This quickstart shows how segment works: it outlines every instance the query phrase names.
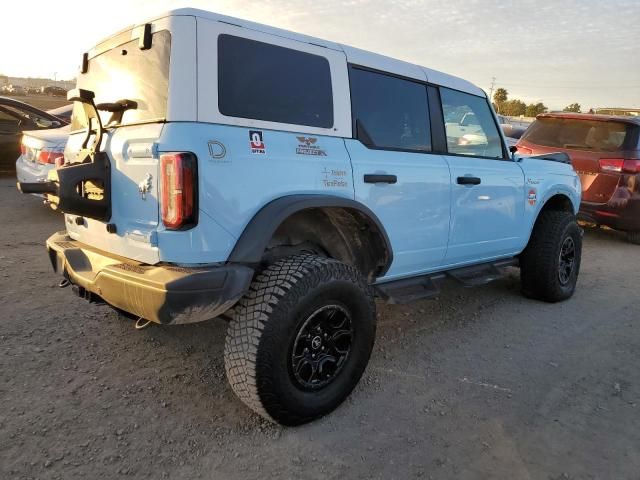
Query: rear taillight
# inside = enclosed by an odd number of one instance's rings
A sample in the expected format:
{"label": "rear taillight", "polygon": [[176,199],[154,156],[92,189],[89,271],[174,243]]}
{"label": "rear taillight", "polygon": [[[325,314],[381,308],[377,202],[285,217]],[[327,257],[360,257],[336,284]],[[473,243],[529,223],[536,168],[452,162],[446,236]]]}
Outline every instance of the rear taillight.
{"label": "rear taillight", "polygon": [[37,159],[39,163],[44,164],[56,164],[56,161],[61,161],[58,159],[63,159],[63,149],[53,148],[44,148],[39,151]]}
{"label": "rear taillight", "polygon": [[623,165],[622,170],[625,173],[640,173],[640,160],[638,159],[635,159],[631,160],[625,160]]}
{"label": "rear taillight", "polygon": [[23,155],[25,155],[27,152],[27,147],[23,144],[20,145],[21,153]]}
{"label": "rear taillight", "polygon": [[192,153],[167,153],[160,156],[161,172],[161,201],[162,221],[167,229],[178,230],[192,228],[197,222],[197,159]]}
{"label": "rear taillight", "polygon": [[623,165],[625,160],[621,158],[604,158],[599,160],[600,169],[604,172],[612,172],[617,173],[622,172]]}

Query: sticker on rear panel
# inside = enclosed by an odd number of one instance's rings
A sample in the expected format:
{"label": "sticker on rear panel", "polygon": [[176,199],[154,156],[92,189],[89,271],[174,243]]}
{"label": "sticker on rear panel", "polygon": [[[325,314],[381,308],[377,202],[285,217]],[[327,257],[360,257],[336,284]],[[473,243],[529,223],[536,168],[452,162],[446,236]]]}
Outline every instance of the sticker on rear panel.
{"label": "sticker on rear panel", "polygon": [[536,189],[533,189],[533,188],[529,190],[528,197],[528,203],[532,206],[534,206],[537,202],[537,193]]}
{"label": "sticker on rear panel", "polygon": [[263,139],[263,132],[261,131],[250,130],[249,133],[250,149],[252,154],[266,154],[266,146]]}

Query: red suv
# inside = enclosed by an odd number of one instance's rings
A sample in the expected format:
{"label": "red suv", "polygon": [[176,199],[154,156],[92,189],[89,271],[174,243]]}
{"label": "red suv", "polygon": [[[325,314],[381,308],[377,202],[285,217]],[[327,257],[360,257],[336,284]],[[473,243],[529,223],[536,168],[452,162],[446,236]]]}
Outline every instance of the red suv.
{"label": "red suv", "polygon": [[567,153],[570,157],[574,168],[581,178],[583,195],[580,211],[580,216],[585,220],[626,232],[631,242],[640,244],[640,118],[585,114],[565,113],[550,113],[538,115],[536,120],[521,137],[517,144],[518,152],[524,154],[542,154],[561,151]]}

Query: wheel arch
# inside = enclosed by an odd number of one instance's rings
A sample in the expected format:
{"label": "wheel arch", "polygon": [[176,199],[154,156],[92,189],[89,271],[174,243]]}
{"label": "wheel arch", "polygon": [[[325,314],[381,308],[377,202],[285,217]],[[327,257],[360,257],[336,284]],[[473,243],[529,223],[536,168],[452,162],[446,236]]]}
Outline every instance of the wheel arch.
{"label": "wheel arch", "polygon": [[547,211],[564,211],[576,215],[579,207],[576,207],[569,193],[559,190],[557,190],[548,196],[541,204],[530,226],[529,232],[526,245],[530,242],[532,233],[543,213]]}
{"label": "wheel arch", "polygon": [[352,199],[335,196],[302,194],[281,197],[268,203],[257,212],[245,227],[227,261],[255,265],[263,262],[269,249],[282,245],[300,245],[307,241],[318,246],[332,257],[356,267],[371,281],[385,274],[391,265],[393,258],[392,246],[383,225],[374,213],[366,206]]}

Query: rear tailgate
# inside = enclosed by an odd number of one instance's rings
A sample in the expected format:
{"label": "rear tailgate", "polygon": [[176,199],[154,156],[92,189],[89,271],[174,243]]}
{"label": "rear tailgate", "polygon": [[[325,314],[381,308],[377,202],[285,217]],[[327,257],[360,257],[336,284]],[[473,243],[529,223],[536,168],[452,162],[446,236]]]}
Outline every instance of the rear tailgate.
{"label": "rear tailgate", "polygon": [[[195,76],[195,18],[188,16],[170,16],[151,21],[151,46],[143,44],[145,25],[121,32],[100,44],[89,52],[86,72],[79,74],[77,88],[94,92],[104,130],[99,150],[107,154],[110,165],[110,218],[104,221],[73,215],[66,215],[66,228],[73,239],[109,253],[150,264],[159,263],[158,230],[163,228],[159,218],[159,164],[157,144],[167,121],[195,119],[195,88],[189,83]],[[70,136],[65,151],[65,161],[70,162],[83,161],[79,157],[86,134],[87,117],[81,102],[75,101],[73,110]],[[114,105],[128,105],[120,110],[112,110]],[[99,104],[112,104],[108,108]],[[93,134],[87,145],[92,144]]]}
{"label": "rear tailgate", "polygon": [[[159,221],[158,178],[158,159],[153,153],[154,143],[160,136],[164,124],[153,124],[120,127],[107,132],[103,141],[111,161],[111,217],[108,223],[116,226],[116,233],[108,233],[105,222],[86,218],[80,224],[76,223],[76,215],[67,215],[66,226],[70,236],[74,239],[111,253],[151,264],[157,263],[159,259],[156,233]],[[70,135],[65,154],[66,158],[78,151],[84,138],[84,133]]]}

